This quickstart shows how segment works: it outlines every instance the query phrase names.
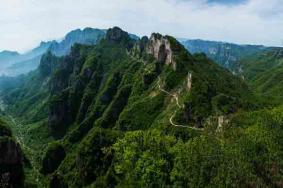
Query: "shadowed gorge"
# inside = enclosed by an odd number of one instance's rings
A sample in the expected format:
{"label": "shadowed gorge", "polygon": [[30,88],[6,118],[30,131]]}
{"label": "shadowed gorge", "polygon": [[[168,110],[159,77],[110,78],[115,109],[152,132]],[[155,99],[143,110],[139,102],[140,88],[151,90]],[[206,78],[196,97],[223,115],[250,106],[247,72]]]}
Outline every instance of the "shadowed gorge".
{"label": "shadowed gorge", "polygon": [[0,123],[0,150],[1,154],[0,159],[0,186],[3,187],[23,187],[24,185],[24,173],[23,169],[24,163],[24,157],[21,149],[19,143],[13,138],[11,130],[7,127],[7,123],[3,120],[1,118]]}

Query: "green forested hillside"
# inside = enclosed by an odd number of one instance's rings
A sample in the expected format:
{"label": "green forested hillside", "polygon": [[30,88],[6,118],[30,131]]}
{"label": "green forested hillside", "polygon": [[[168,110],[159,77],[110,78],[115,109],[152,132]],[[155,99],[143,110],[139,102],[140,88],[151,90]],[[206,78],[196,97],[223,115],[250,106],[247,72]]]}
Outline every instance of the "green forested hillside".
{"label": "green forested hillside", "polygon": [[268,50],[267,50],[250,57],[244,58],[241,63],[243,64],[243,70],[244,70],[243,74],[246,80],[252,87],[254,89],[260,94],[265,97],[265,100],[276,104],[282,104],[283,98],[283,80],[282,82],[283,74],[283,48],[273,48]]}
{"label": "green forested hillside", "polygon": [[212,59],[221,66],[226,68],[236,74],[244,77],[245,81],[258,93],[264,97],[264,101],[268,103],[275,104],[281,104],[283,95],[281,91],[283,87],[281,80],[282,76],[283,56],[283,47],[271,47],[252,45],[239,45],[222,42],[211,41],[197,40],[184,40],[183,38],[182,43],[190,52],[195,53],[201,52],[205,53],[208,57]]}
{"label": "green forested hillside", "polygon": [[[262,99],[243,80],[213,62],[203,54],[190,54],[175,38],[154,33],[150,38],[144,37],[139,40],[131,38],[126,32],[116,27],[108,30],[105,37],[95,46],[74,45],[69,55],[59,58],[48,52],[42,58],[39,68],[25,77],[22,86],[7,89],[2,97],[7,106],[5,113],[14,116],[21,126],[14,126],[15,132],[24,134],[24,142],[30,146],[29,157],[39,180],[32,183],[41,187],[256,187],[282,187],[282,148],[283,120],[282,107],[270,107],[266,110]],[[28,173],[26,180],[31,186],[32,176]]]}

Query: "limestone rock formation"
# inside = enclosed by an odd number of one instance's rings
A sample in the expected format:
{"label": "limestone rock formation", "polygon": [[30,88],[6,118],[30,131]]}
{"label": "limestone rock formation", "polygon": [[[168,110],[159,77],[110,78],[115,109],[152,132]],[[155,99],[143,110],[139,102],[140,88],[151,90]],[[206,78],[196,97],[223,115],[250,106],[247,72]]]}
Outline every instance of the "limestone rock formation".
{"label": "limestone rock formation", "polygon": [[189,72],[187,78],[187,90],[190,91],[192,87],[192,73]]}
{"label": "limestone rock formation", "polygon": [[162,63],[168,65],[172,65],[173,69],[176,70],[176,63],[174,62],[173,55],[173,51],[172,51],[170,42],[167,37],[165,37],[159,34],[153,33],[155,34],[152,34],[149,40],[148,46],[147,49],[147,53],[152,55],[156,58],[159,63]]}
{"label": "limestone rock formation", "polygon": [[229,121],[226,117],[222,115],[223,116],[219,116],[218,119],[218,126],[216,131],[219,132],[221,132],[223,128],[223,126],[227,125],[229,122]]}
{"label": "limestone rock formation", "polygon": [[132,56],[137,56],[138,58],[142,57],[143,53],[146,51],[147,45],[149,40],[147,36],[142,37],[139,41],[137,41],[132,50],[131,53]]}

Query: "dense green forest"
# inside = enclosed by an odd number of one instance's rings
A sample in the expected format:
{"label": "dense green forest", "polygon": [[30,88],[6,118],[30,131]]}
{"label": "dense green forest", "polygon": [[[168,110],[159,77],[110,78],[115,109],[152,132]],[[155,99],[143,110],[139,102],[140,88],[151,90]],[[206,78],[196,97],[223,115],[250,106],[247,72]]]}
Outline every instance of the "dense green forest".
{"label": "dense green forest", "polygon": [[9,172],[15,168],[0,158],[0,171],[18,175],[12,178],[18,187],[75,187],[234,187],[283,187],[283,109],[282,96],[283,50],[279,48],[268,48],[242,58],[240,62],[243,70],[238,76],[216,64],[203,53],[190,54],[175,38],[154,33],[151,37],[135,38],[119,28],[115,27],[106,31],[105,36],[95,45],[74,44],[69,55],[58,57],[49,51],[42,56],[39,67],[34,71],[20,78],[13,86],[2,88],[1,99],[0,146],[11,140],[22,162],[13,164],[17,166],[17,172]]}

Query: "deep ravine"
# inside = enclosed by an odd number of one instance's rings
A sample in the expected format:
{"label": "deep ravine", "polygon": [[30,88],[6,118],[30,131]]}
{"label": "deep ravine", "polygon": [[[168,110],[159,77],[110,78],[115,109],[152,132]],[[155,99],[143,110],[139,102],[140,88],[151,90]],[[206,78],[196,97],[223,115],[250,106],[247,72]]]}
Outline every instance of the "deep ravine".
{"label": "deep ravine", "polygon": [[37,184],[40,184],[40,179],[39,164],[37,163],[35,158],[36,154],[34,150],[26,144],[25,143],[24,134],[25,134],[22,129],[22,124],[16,120],[13,116],[9,115],[8,117],[9,117],[11,123],[10,125],[13,131],[14,129],[15,131],[14,133],[17,141],[20,145],[29,161],[31,163],[32,169],[35,174],[35,180]]}
{"label": "deep ravine", "polygon": [[[40,169],[40,165],[38,161],[36,159],[37,155],[38,155],[36,151],[26,143],[25,137],[27,136],[23,124],[12,115],[5,111],[7,108],[7,106],[1,98],[0,99],[0,107],[1,111],[5,114],[4,117],[7,121],[12,131],[17,143],[19,143],[27,160],[25,160],[25,163],[29,162],[30,163],[30,167],[26,167],[25,168],[26,173],[30,175],[28,176],[33,178],[35,184],[39,187],[43,187],[42,180],[42,176],[39,170]],[[27,166],[27,164],[23,165]]]}

